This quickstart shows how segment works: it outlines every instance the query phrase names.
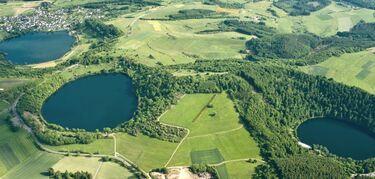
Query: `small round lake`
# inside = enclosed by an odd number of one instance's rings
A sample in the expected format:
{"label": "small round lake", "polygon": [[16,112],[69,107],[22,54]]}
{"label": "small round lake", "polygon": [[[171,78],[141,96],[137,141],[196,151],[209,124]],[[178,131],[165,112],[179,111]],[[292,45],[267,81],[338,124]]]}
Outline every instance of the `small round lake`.
{"label": "small round lake", "polygon": [[63,127],[84,129],[88,131],[93,131],[96,129],[102,129],[105,127],[115,127],[120,124],[129,120],[133,115],[137,107],[137,99],[132,84],[131,78],[125,75],[119,74],[107,74],[103,75],[97,75],[84,77],[69,83],[60,88],[59,90],[47,99],[42,108],[42,115],[46,121],[63,126]]}
{"label": "small round lake", "polygon": [[18,37],[13,38],[0,42],[0,52],[5,54],[6,59],[15,64],[23,65],[26,64],[34,64],[41,63],[57,59],[61,57],[70,50],[73,45],[75,41],[75,38],[69,35],[69,33],[65,31],[60,31],[58,32],[37,32],[27,33]]}
{"label": "small round lake", "polygon": [[304,143],[309,145],[318,144],[326,147],[332,153],[342,157],[350,157],[357,160],[362,160],[370,158],[375,156],[375,138],[372,134],[346,122],[341,121],[332,119],[324,118],[314,119],[308,120],[300,125],[297,130],[297,135],[300,140]]}

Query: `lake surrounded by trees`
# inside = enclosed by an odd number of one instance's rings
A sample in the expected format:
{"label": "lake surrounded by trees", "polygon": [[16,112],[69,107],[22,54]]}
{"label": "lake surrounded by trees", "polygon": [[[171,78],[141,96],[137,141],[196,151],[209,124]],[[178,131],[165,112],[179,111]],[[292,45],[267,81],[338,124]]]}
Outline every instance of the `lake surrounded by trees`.
{"label": "lake surrounded by trees", "polygon": [[75,38],[65,31],[59,31],[57,32],[33,32],[27,33],[18,37],[13,38],[0,42],[0,53],[4,53],[6,59],[14,64],[22,65],[33,64],[41,63],[57,59],[61,57],[69,51],[75,42]]}
{"label": "lake surrounded by trees", "polygon": [[42,115],[46,121],[63,126],[63,127],[84,129],[88,131],[95,131],[95,129],[102,129],[105,127],[115,127],[120,124],[129,120],[133,115],[137,107],[137,99],[132,84],[131,78],[122,74],[103,74],[101,75],[95,75],[81,78],[67,84],[60,88],[60,89],[47,99],[42,108]]}
{"label": "lake surrounded by trees", "polygon": [[342,157],[350,157],[357,160],[362,160],[370,158],[375,156],[375,139],[374,135],[355,126],[343,121],[325,118],[319,118],[315,119],[308,120],[300,125],[297,130],[297,135],[301,142],[310,145],[317,144],[321,145],[325,147],[332,153]]}

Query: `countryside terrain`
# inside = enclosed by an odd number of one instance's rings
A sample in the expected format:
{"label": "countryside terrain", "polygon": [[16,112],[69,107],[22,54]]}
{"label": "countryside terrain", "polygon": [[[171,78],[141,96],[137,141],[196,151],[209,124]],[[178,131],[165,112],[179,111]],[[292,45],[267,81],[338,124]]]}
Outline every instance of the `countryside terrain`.
{"label": "countryside terrain", "polygon": [[[45,0],[36,1],[15,0],[0,0],[0,178],[7,179],[73,178],[88,179],[159,178],[217,178],[221,179],[270,178],[375,178],[375,153],[370,153],[372,157],[362,160],[341,156],[323,145],[301,141],[296,131],[299,126],[310,119],[325,118],[342,122],[375,139],[375,4],[370,0],[153,0]],[[95,113],[91,108],[107,98],[105,92],[81,91],[73,91],[74,82],[88,79],[93,76],[109,76],[118,74],[132,81],[125,94],[137,99],[135,104],[120,103],[114,109],[103,105],[103,126],[95,130],[65,126],[60,123],[52,123],[44,114],[47,103],[53,96],[61,95],[61,89],[69,87],[68,93],[79,95],[75,101],[62,100],[55,112],[61,115],[58,120],[66,120],[73,126],[78,122],[64,118],[64,107],[80,102],[84,95],[92,95],[86,106],[80,106],[81,113],[74,114],[90,125],[90,119],[85,119],[84,113]],[[14,51],[30,48],[22,45],[23,40],[42,44],[43,40],[32,38],[35,32],[44,33],[54,39],[55,31],[74,38],[74,42],[60,57],[50,59],[40,58],[41,54],[50,54],[42,46],[38,46],[41,51],[29,54],[39,62],[30,64],[28,59],[17,59],[23,62],[18,64],[12,59],[23,53]],[[131,105],[135,106],[130,119],[124,119],[114,127],[106,123],[118,112],[123,112]],[[105,89],[116,86],[99,81],[91,85]],[[59,47],[63,43],[56,42],[49,45]],[[13,45],[12,40],[22,43]]]}

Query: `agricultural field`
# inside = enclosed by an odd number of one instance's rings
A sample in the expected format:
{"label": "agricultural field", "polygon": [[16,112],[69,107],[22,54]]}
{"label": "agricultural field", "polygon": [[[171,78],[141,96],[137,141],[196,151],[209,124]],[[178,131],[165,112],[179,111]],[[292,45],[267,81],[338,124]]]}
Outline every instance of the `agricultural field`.
{"label": "agricultural field", "polygon": [[57,162],[62,158],[62,156],[43,152],[37,152],[37,154],[30,157],[26,160],[20,164],[11,169],[7,174],[3,176],[3,179],[21,179],[25,178],[32,179],[41,179],[43,178],[48,179],[47,170],[49,168]]}
{"label": "agricultural field", "polygon": [[94,178],[101,179],[121,179],[128,178],[133,176],[133,174],[123,167],[122,167],[118,164],[111,162],[104,162],[100,161],[100,158],[84,157],[78,157],[72,156],[70,157],[65,157],[53,165],[52,167],[56,171],[62,171],[62,172],[66,171],[73,172],[82,171],[86,171],[92,174]]}
{"label": "agricultural field", "polygon": [[130,58],[144,64],[152,66],[158,64],[169,65],[193,62],[197,59],[228,59],[226,58],[240,59],[245,56],[238,52],[245,48],[245,40],[253,37],[233,32],[226,32],[211,34],[199,34],[200,31],[210,29],[216,29],[218,24],[225,19],[192,19],[172,21],[151,20],[155,18],[165,18],[171,14],[177,13],[178,10],[195,8],[210,9],[214,9],[213,6],[196,4],[192,5],[181,5],[177,7],[173,6],[154,8],[142,13],[130,15],[122,16],[111,21],[108,23],[114,25],[127,34],[122,37],[121,36],[115,46],[117,53],[123,52]]}
{"label": "agricultural field", "polygon": [[16,166],[21,164],[26,161],[32,156],[38,155],[39,152],[37,148],[35,147],[31,138],[25,131],[21,130],[13,133],[8,125],[9,124],[4,122],[4,118],[1,114],[0,131],[1,134],[0,139],[0,150],[2,155],[0,155],[0,177],[6,173]]}
{"label": "agricultural field", "polygon": [[[36,148],[32,139],[24,130],[19,130],[15,132],[11,131],[8,123],[4,121],[7,114],[3,112],[5,114],[0,114],[0,154],[0,177],[6,179],[16,179],[29,178],[31,179],[48,178],[47,176],[43,176],[41,173],[45,172],[48,168],[58,161],[61,157],[61,156],[45,153],[40,151]],[[5,105],[1,105],[0,110],[4,109],[3,106]],[[39,165],[34,165],[37,163]]]}
{"label": "agricultural field", "polygon": [[0,78],[0,88],[5,89],[5,90],[9,89],[22,85],[30,80],[24,79],[10,79]]}
{"label": "agricultural field", "polygon": [[144,170],[149,172],[151,169],[158,168],[164,166],[177,146],[179,144],[163,141],[140,134],[135,137],[127,134],[121,133],[116,133],[117,143],[117,152],[124,156]]}
{"label": "agricultural field", "polygon": [[[259,149],[257,145],[246,130],[240,123],[239,117],[235,110],[232,102],[225,93],[221,94],[199,94],[187,95],[180,100],[179,103],[161,117],[161,122],[182,127],[188,128],[190,133],[172,156],[167,166],[188,166],[192,164],[198,164],[202,163],[217,166],[219,173],[222,177],[227,176],[230,178],[238,177],[243,178],[250,176],[256,165],[252,165],[245,161],[251,158],[261,161],[259,154]],[[234,167],[229,163],[236,162],[242,163],[241,169]],[[239,169],[243,172],[238,173]],[[227,167],[227,165],[232,167]]]}
{"label": "agricultural field", "polygon": [[41,1],[31,1],[27,2],[17,1],[19,2],[12,1],[14,2],[9,2],[5,4],[0,3],[0,16],[12,16],[19,15],[21,14],[32,10],[39,5]]}
{"label": "agricultural field", "polygon": [[94,154],[95,153],[107,155],[113,155],[114,153],[114,143],[112,138],[107,138],[109,139],[100,139],[93,142],[89,144],[73,144],[69,145],[53,146],[46,146],[47,148],[52,149],[58,151],[79,152],[83,152],[90,153]]}
{"label": "agricultural field", "polygon": [[302,66],[301,70],[307,73],[315,75],[325,76],[328,78],[332,78],[337,81],[345,84],[351,86],[355,86],[363,89],[371,93],[375,94],[375,53],[368,51],[363,51],[357,53],[345,54],[339,57],[333,57],[319,64],[311,66],[303,67]]}

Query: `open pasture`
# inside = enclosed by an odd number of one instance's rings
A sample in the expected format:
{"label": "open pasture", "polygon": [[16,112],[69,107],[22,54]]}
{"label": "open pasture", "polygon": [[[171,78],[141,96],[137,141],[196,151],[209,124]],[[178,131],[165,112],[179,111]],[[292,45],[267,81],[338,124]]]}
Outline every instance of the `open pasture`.
{"label": "open pasture", "polygon": [[302,67],[301,70],[307,73],[316,75],[325,76],[328,78],[332,78],[337,81],[345,84],[351,86],[355,86],[363,89],[371,93],[375,94],[375,53],[368,51],[365,51],[357,53],[345,54],[339,57],[333,57],[319,64],[305,67]]}
{"label": "open pasture", "polygon": [[[7,123],[3,122],[0,125],[0,134],[1,132],[0,141],[0,176],[6,173],[14,167],[22,163],[27,160],[31,156],[36,155],[38,152],[37,148],[35,147],[31,138],[25,131],[21,130],[13,133]],[[0,120],[6,120],[1,118]]]}
{"label": "open pasture", "polygon": [[38,6],[42,1],[13,1],[2,4],[4,3],[0,3],[0,16],[12,16],[19,15],[23,13],[31,10]]}
{"label": "open pasture", "polygon": [[168,160],[173,151],[177,146],[179,144],[163,141],[140,134],[137,136],[131,136],[127,134],[121,133],[116,133],[117,143],[117,152],[124,156],[133,162],[141,168],[146,171],[150,171],[151,169],[158,168],[162,167]]}
{"label": "open pasture", "polygon": [[3,176],[3,179],[26,179],[24,178],[31,179],[47,179],[49,178],[46,174],[48,168],[49,168],[57,162],[63,157],[61,156],[47,153],[43,152],[38,152],[37,154],[30,157],[26,160],[20,164],[10,170],[7,174]]}
{"label": "open pasture", "polygon": [[114,154],[114,142],[112,138],[107,138],[109,139],[99,139],[89,144],[73,144],[69,145],[53,146],[45,146],[53,150],[59,151],[78,152],[92,153],[92,154],[96,153],[101,154],[110,155]]}
{"label": "open pasture", "polygon": [[[218,25],[225,19],[193,19],[172,21],[142,20],[142,18],[160,18],[171,12],[165,11],[163,6],[148,12],[136,14],[131,18],[123,16],[109,22],[124,31],[126,35],[120,38],[114,47],[119,55],[126,55],[130,58],[147,65],[153,66],[157,64],[169,65],[193,62],[198,59],[240,59],[245,56],[238,52],[245,48],[246,39],[250,39],[251,36],[241,34],[233,32],[226,32],[210,34],[201,34],[197,32],[209,29],[218,29]],[[162,13],[163,15],[157,14]]]}
{"label": "open pasture", "polygon": [[[167,166],[188,166],[195,163],[217,164],[219,165],[223,162],[229,162],[233,160],[245,160],[250,158],[261,159],[259,155],[259,148],[246,129],[240,123],[239,116],[235,111],[233,102],[228,97],[225,92],[220,94],[192,94],[186,95],[180,100],[178,104],[171,109],[160,118],[161,122],[182,127],[188,128],[190,133],[173,155]],[[236,173],[221,166],[222,173],[227,170],[227,174]],[[245,178],[250,175],[244,175]]]}
{"label": "open pasture", "polygon": [[21,179],[28,178],[32,179],[49,178],[41,173],[44,172],[61,158],[60,156],[46,153],[40,151],[36,148],[32,139],[27,132],[23,130],[19,130],[16,132],[12,132],[9,128],[8,123],[4,122],[4,118],[3,115],[0,115],[0,156],[0,178],[7,179]]}
{"label": "open pasture", "polygon": [[0,78],[0,88],[5,89],[12,89],[10,88],[16,87],[22,85],[30,80],[24,79],[10,79]]}

